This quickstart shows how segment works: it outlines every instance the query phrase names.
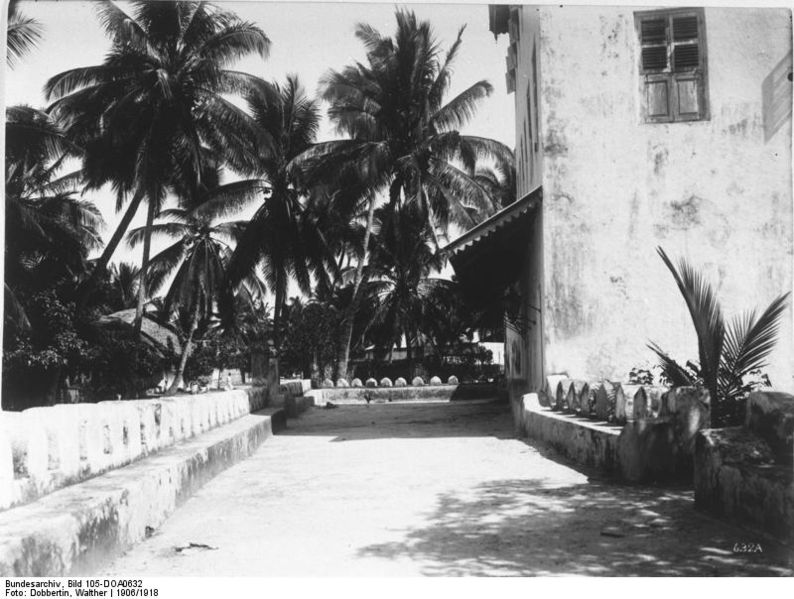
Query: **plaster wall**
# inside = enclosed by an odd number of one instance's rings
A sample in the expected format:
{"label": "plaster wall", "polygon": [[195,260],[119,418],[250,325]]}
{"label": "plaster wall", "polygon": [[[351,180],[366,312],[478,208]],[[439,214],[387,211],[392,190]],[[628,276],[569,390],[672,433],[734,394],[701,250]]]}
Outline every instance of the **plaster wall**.
{"label": "plaster wall", "polygon": [[[777,295],[792,289],[791,116],[774,131],[764,131],[769,75],[790,67],[791,55],[791,12],[783,9],[705,9],[710,120],[665,124],[641,123],[637,41],[632,7],[522,7],[521,31],[539,33],[540,105],[543,205],[543,274],[547,372],[565,372],[577,378],[624,378],[632,367],[654,361],[646,342],[653,339],[679,359],[697,358],[697,344],[688,313],[673,280],[655,251],[661,245],[674,259],[683,256],[705,272],[729,317],[749,308],[764,307]],[[776,389],[793,388],[792,311],[789,305],[768,372]],[[516,96],[517,134],[521,126],[526,78],[518,74],[529,69],[527,35],[520,44]],[[791,84],[783,74],[784,109],[790,114]]]}

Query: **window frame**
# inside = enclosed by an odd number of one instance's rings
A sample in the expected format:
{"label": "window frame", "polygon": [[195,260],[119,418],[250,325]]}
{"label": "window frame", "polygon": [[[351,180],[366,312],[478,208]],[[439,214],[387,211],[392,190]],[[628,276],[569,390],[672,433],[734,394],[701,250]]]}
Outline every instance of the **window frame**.
{"label": "window frame", "polygon": [[[710,120],[710,106],[708,88],[708,48],[704,9],[700,7],[673,8],[634,12],[635,36],[638,51],[636,57],[641,118],[643,123],[663,123],[705,121]],[[697,27],[698,67],[675,70],[674,61],[674,50],[677,46],[694,45],[686,40],[676,42],[673,37],[673,19],[681,16],[693,16],[697,18]],[[642,35],[642,23],[646,21],[662,19],[666,20],[664,44],[667,52],[667,63],[664,70],[643,69],[643,48],[655,44],[643,44]],[[681,113],[679,99],[680,83],[689,83],[695,86],[697,97],[698,113]],[[648,90],[652,84],[666,85],[667,114],[651,114]]]}

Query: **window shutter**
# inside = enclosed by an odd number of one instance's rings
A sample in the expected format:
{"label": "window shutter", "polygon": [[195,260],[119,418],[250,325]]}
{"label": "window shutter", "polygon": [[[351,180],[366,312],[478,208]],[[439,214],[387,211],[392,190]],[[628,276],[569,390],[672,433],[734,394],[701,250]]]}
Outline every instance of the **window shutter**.
{"label": "window shutter", "polygon": [[702,9],[674,9],[634,14],[639,40],[642,106],[643,117],[646,122],[666,122],[699,120],[707,118],[706,77],[706,52]]}
{"label": "window shutter", "polygon": [[675,119],[680,121],[699,120],[705,117],[704,78],[704,68],[701,47],[700,23],[697,14],[691,14],[671,17],[673,37],[672,52],[672,65],[675,103],[674,108]]}

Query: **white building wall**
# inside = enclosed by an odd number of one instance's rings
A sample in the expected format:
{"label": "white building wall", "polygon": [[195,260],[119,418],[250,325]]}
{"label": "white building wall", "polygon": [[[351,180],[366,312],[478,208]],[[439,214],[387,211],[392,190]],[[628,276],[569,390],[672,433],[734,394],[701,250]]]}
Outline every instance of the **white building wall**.
{"label": "white building wall", "polygon": [[[681,359],[697,358],[697,346],[689,315],[672,278],[655,252],[660,245],[673,257],[684,256],[704,271],[715,286],[727,317],[753,307],[765,307],[777,294],[792,290],[792,246],[791,117],[771,137],[765,135],[764,80],[791,61],[791,12],[779,9],[706,9],[710,121],[650,125],[640,122],[638,58],[633,7],[522,7],[516,86],[517,142],[521,140],[532,44],[539,31],[541,141],[538,160],[542,160],[543,201],[544,297],[547,372],[568,372],[571,376],[624,378],[632,366],[654,361],[645,343],[652,339]],[[792,389],[792,312],[789,306],[769,373],[776,388]],[[531,181],[520,182],[519,196],[527,191]],[[788,112],[792,85],[788,81]]]}

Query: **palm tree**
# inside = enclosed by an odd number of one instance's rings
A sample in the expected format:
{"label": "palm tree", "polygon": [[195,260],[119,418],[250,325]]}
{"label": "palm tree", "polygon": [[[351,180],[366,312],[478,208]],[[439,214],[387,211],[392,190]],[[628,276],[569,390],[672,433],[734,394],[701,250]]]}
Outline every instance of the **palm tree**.
{"label": "palm tree", "polygon": [[[354,316],[357,309],[377,199],[384,192],[392,208],[401,203],[416,203],[428,224],[431,237],[438,246],[438,227],[444,232],[449,221],[468,227],[492,212],[492,201],[487,190],[473,176],[478,160],[485,158],[504,164],[512,161],[512,152],[505,145],[490,139],[459,134],[459,130],[474,114],[478,106],[493,90],[486,80],[475,83],[445,103],[451,80],[453,66],[462,41],[463,27],[447,53],[443,53],[428,22],[418,22],[413,12],[398,10],[396,14],[397,29],[393,38],[384,36],[367,24],[357,25],[356,34],[367,50],[367,65],[359,63],[339,71],[332,71],[322,80],[323,98],[330,103],[329,115],[339,133],[350,139],[320,143],[302,159],[303,171],[310,180],[335,180],[339,188],[346,186],[341,180],[356,181],[360,191],[356,199],[367,207],[364,254],[360,257],[354,283],[353,298],[346,317],[345,348],[340,364],[342,376],[347,372]],[[351,213],[361,209],[353,206]]]}
{"label": "palm tree", "polygon": [[[247,157],[268,141],[251,136],[251,118],[225,95],[244,93],[259,82],[254,76],[227,68],[241,57],[254,53],[266,58],[270,42],[261,29],[205,2],[152,2],[140,0],[132,2],[133,14],[128,14],[112,1],[97,2],[98,17],[113,45],[103,64],[69,70],[52,77],[44,87],[48,100],[55,100],[49,110],[67,124],[71,134],[85,145],[87,151],[84,170],[89,188],[98,188],[109,182],[117,195],[117,209],[121,209],[126,198],[132,196],[125,215],[98,262],[86,291],[105,267],[142,201],[148,205],[143,240],[142,273],[148,268],[151,242],[148,232],[168,193],[176,184],[195,191],[201,185],[201,169],[209,157],[216,160],[222,155],[224,162],[241,173],[251,169]],[[145,290],[141,285],[136,312],[136,333],[140,328]]]}
{"label": "palm tree", "polygon": [[443,267],[444,260],[433,247],[430,227],[419,206],[415,204],[407,204],[395,210],[385,207],[376,211],[376,225],[379,232],[374,236],[364,293],[371,307],[371,314],[368,333],[382,348],[389,349],[405,337],[409,374],[413,378],[413,351],[419,339],[431,337],[427,334],[435,323],[445,316],[434,309],[438,307],[436,299],[443,288],[450,286],[452,282],[430,275]]}
{"label": "palm tree", "polygon": [[699,363],[690,361],[684,366],[680,365],[655,343],[648,344],[660,360],[659,364],[665,377],[675,386],[690,386],[701,384],[708,390],[712,399],[713,425],[728,426],[740,424],[743,416],[742,410],[747,393],[755,387],[754,383],[745,383],[745,378],[752,373],[765,367],[767,359],[775,345],[781,317],[786,307],[789,292],[775,298],[760,315],[753,311],[738,316],[726,325],[720,306],[713,288],[695,268],[682,258],[676,267],[660,246],[657,250],[665,265],[673,276],[686,303],[697,334]]}
{"label": "palm tree", "polygon": [[67,157],[79,155],[80,149],[70,141],[61,127],[47,114],[26,106],[13,106],[6,110],[5,237],[5,274],[6,296],[15,310],[22,310],[14,291],[22,287],[39,288],[53,284],[64,277],[75,280],[85,272],[89,250],[100,247],[101,239],[98,231],[102,223],[101,215],[93,204],[76,198],[76,186],[80,179],[80,172],[59,175]]}
{"label": "palm tree", "polygon": [[493,208],[494,212],[499,210],[507,206],[515,201],[517,197],[517,183],[516,176],[515,161],[508,164],[499,164],[488,166],[478,165],[473,175],[474,179],[483,187],[487,190],[493,202]]}
{"label": "palm tree", "polygon": [[158,216],[161,221],[148,228],[144,227],[131,230],[127,237],[128,243],[134,247],[143,242],[147,235],[176,240],[152,258],[146,275],[144,287],[151,296],[167,285],[168,289],[164,296],[162,312],[166,315],[175,314],[187,322],[186,335],[177,372],[169,392],[175,392],[182,380],[186,364],[191,352],[195,334],[201,322],[205,323],[216,311],[226,269],[232,249],[245,225],[245,221],[218,222],[212,209],[217,209],[218,203],[206,202],[191,210],[173,209],[164,210]]}
{"label": "palm tree", "polygon": [[270,292],[273,296],[273,344],[277,355],[281,345],[281,324],[290,278],[294,279],[301,291],[309,296],[313,277],[322,280],[335,268],[328,246],[307,201],[307,193],[298,183],[290,163],[313,144],[318,128],[320,115],[317,103],[307,97],[295,76],[289,76],[284,86],[273,84],[262,85],[247,95],[247,103],[260,135],[274,140],[271,152],[257,154],[257,173],[261,178],[261,186],[249,185],[250,193],[243,193],[241,184],[236,202],[227,202],[227,208],[232,211],[255,195],[261,198],[261,204],[242,233],[229,264],[225,298],[223,305],[227,320],[233,311],[231,292],[253,269],[260,268]]}
{"label": "palm tree", "polygon": [[10,0],[8,10],[7,45],[7,63],[9,67],[13,68],[18,60],[30,51],[35,46],[41,38],[43,29],[40,23],[34,19],[21,14],[18,8],[19,0]]}

